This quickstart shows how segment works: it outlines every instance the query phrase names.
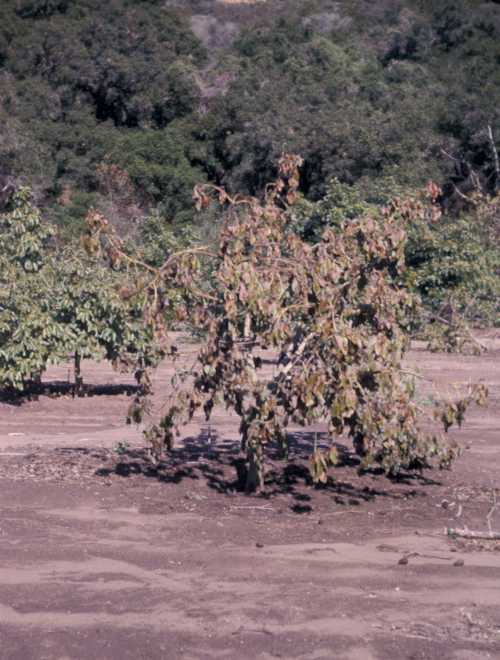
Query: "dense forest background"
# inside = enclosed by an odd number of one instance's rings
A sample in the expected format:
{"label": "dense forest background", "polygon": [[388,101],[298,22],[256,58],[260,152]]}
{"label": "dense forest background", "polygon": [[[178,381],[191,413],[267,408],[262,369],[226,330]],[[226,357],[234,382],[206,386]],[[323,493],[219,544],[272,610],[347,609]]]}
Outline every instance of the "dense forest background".
{"label": "dense forest background", "polygon": [[322,198],[334,178],[344,197],[347,191],[362,203],[377,204],[396,192],[416,189],[432,179],[444,188],[444,204],[454,209],[463,204],[462,196],[478,186],[491,195],[500,187],[491,139],[500,141],[500,3],[491,1],[363,0],[274,0],[245,4],[208,0],[108,0],[3,0],[0,9],[0,173],[32,187],[38,204],[67,240],[80,234],[86,212],[91,206],[104,211],[125,233],[154,232],[167,225],[177,232],[209,231],[194,214],[191,197],[194,183],[208,181],[257,195],[273,176],[276,161],[284,150],[304,156],[300,190],[311,203]]}

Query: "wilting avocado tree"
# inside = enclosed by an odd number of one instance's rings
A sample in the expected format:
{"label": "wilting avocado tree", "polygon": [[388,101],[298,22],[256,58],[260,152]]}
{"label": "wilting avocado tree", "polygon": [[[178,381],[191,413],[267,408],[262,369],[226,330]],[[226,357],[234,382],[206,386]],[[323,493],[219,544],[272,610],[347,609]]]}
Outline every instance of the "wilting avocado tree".
{"label": "wilting avocado tree", "polygon": [[[388,208],[382,219],[356,218],[325,229],[316,244],[307,243],[290,228],[288,209],[296,199],[301,159],[293,155],[281,158],[278,181],[268,187],[264,201],[246,197],[229,197],[224,190],[209,185],[196,188],[195,196],[199,209],[216,202],[225,207],[218,249],[213,255],[200,248],[170,256],[163,266],[150,274],[150,316],[155,318],[158,289],[175,284],[183,292],[184,304],[176,307],[177,318],[187,319],[206,335],[184,389],[175,390],[163,420],[149,432],[156,453],[172,446],[176,431],[202,408],[208,420],[217,405],[225,405],[239,415],[242,449],[247,454],[247,491],[262,488],[264,481],[263,463],[266,445],[277,442],[286,449],[290,424],[305,426],[325,420],[333,449],[325,453],[316,448],[311,457],[311,471],[315,482],[326,482],[328,466],[335,464],[334,440],[342,435],[350,437],[366,469],[376,461],[389,473],[433,465],[448,466],[458,449],[437,433],[424,431],[420,422],[421,412],[413,397],[413,386],[405,376],[401,361],[409,344],[408,329],[418,307],[418,300],[404,284],[406,234],[400,208]],[[482,401],[485,388],[473,388],[463,400],[438,406],[435,413],[446,427],[462,420],[465,408],[473,399]],[[119,247],[107,228],[94,227],[94,241],[103,237],[112,255]],[[199,275],[203,258],[212,260],[212,287],[205,289]],[[271,350],[277,357],[273,376],[263,373],[262,349]],[[410,217],[413,209],[409,201],[403,216]]]}

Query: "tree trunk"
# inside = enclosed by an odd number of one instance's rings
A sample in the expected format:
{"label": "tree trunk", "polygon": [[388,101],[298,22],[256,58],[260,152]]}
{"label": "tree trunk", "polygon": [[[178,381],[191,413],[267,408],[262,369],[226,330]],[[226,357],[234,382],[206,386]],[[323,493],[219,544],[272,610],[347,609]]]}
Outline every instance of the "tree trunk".
{"label": "tree trunk", "polygon": [[75,351],[74,358],[74,396],[80,396],[81,394],[83,383],[83,379],[81,375],[81,357],[79,353]]}
{"label": "tree trunk", "polygon": [[41,391],[42,387],[42,379],[41,372],[37,372],[39,373],[32,374],[29,383],[23,383],[23,389],[28,389],[30,395],[36,402],[39,398],[39,395]]}
{"label": "tree trunk", "polygon": [[248,465],[246,483],[246,492],[249,493],[259,492],[264,486],[263,452],[261,446],[249,446],[247,452]]}
{"label": "tree trunk", "polygon": [[356,433],[353,439],[353,444],[355,451],[358,456],[362,458],[366,456],[367,452],[365,437],[361,433]]}

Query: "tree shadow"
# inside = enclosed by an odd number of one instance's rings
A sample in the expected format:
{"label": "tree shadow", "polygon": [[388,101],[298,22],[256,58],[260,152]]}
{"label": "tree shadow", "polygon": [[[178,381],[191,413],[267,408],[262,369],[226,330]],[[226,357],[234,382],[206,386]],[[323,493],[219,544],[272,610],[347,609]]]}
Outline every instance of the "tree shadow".
{"label": "tree shadow", "polygon": [[[416,490],[416,486],[433,486],[441,483],[418,473],[406,473],[397,479],[389,479],[381,469],[369,470],[364,476],[359,473],[360,458],[344,444],[335,444],[338,457],[337,467],[333,468],[325,484],[314,485],[310,473],[308,463],[314,445],[325,448],[332,446],[327,440],[312,432],[290,433],[288,457],[284,458],[279,446],[270,446],[266,454],[265,489],[252,497],[268,501],[284,495],[292,500],[291,510],[297,514],[310,513],[313,509],[313,500],[321,493],[332,498],[337,505],[348,507],[357,506],[382,498],[401,500],[425,494]],[[173,450],[161,461],[153,464],[146,449],[136,449],[124,451],[113,468],[101,468],[95,473],[99,476],[109,477],[114,474],[121,477],[140,475],[167,484],[178,484],[185,480],[203,480],[210,489],[221,495],[230,496],[245,492],[246,474],[246,462],[240,451],[240,442],[232,441],[218,442],[213,433],[204,430],[198,436],[186,438],[181,446]],[[396,491],[394,484],[402,487]]]}
{"label": "tree shadow", "polygon": [[25,402],[36,400],[41,396],[45,396],[51,398],[56,398],[66,396],[75,396],[75,398],[99,396],[113,396],[124,395],[131,396],[138,391],[138,386],[131,384],[84,384],[80,387],[80,391],[76,395],[74,384],[66,381],[49,381],[40,383],[30,383],[21,391],[10,388],[0,389],[0,403],[3,403],[15,406],[22,406]]}

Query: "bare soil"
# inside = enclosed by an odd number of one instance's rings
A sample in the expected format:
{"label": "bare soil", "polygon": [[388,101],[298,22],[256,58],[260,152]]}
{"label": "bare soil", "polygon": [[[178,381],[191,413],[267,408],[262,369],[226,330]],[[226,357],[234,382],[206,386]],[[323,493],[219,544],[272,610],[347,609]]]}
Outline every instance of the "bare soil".
{"label": "bare soil", "polygon": [[[488,353],[480,357],[430,355],[417,346],[408,359],[408,368],[436,380],[441,393],[482,378],[492,392],[488,408],[472,410],[463,428],[454,434],[465,451],[451,472],[429,472],[391,482],[383,474],[357,475],[357,460],[346,446],[340,446],[342,461],[325,488],[311,487],[306,460],[318,428],[294,433],[289,463],[273,458],[268,463],[266,493],[248,498],[239,489],[237,419],[220,411],[209,430],[201,420],[191,425],[168,461],[155,467],[148,462],[139,431],[123,424],[132,382],[104,365],[86,363],[87,397],[73,399],[67,389],[68,367],[52,369],[45,380],[52,383],[37,400],[0,402],[0,659],[5,660],[106,660],[238,658],[285,658],[353,660],[480,660],[500,657],[500,542],[451,539],[445,533],[445,527],[486,528],[494,490],[499,488],[500,448],[500,341],[490,333]],[[167,390],[171,368],[163,366],[157,376],[157,391]],[[500,509],[490,517],[493,528],[500,531]],[[429,397],[429,387],[424,385],[420,396]],[[186,360],[195,347],[185,345]]]}

